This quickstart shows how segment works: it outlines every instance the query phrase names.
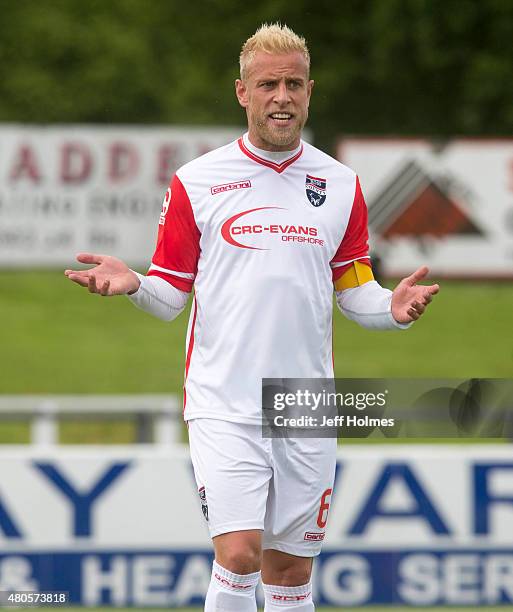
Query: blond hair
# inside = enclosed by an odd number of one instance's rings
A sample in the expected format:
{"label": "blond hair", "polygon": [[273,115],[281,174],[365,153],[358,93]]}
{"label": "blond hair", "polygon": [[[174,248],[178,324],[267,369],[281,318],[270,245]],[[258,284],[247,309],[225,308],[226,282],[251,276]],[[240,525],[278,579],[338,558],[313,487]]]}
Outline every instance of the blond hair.
{"label": "blond hair", "polygon": [[241,80],[245,80],[248,74],[248,69],[257,51],[263,51],[272,54],[284,54],[298,51],[303,55],[307,63],[309,72],[310,64],[310,54],[305,39],[297,34],[287,26],[279,23],[269,24],[265,23],[243,44],[239,59]]}

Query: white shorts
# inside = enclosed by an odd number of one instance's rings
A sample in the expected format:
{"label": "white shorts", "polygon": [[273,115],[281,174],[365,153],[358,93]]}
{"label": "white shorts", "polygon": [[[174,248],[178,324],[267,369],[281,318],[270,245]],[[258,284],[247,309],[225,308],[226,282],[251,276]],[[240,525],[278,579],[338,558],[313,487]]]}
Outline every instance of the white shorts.
{"label": "white shorts", "polygon": [[324,537],[335,472],[337,440],[333,438],[268,439],[262,437],[260,425],[251,425],[204,418],[189,421],[189,435],[191,455],[203,513],[208,522],[211,537],[230,532],[250,529],[263,530],[263,549],[274,549],[298,556],[309,557],[319,555]]}

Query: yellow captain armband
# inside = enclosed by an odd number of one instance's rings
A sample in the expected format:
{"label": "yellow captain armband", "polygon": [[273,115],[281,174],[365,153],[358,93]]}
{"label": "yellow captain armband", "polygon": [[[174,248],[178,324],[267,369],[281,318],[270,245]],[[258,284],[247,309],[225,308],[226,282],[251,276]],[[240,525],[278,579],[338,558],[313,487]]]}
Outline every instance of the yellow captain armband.
{"label": "yellow captain armband", "polygon": [[375,279],[370,266],[359,261],[355,261],[344,273],[334,284],[336,291],[341,291],[345,289],[357,287]]}

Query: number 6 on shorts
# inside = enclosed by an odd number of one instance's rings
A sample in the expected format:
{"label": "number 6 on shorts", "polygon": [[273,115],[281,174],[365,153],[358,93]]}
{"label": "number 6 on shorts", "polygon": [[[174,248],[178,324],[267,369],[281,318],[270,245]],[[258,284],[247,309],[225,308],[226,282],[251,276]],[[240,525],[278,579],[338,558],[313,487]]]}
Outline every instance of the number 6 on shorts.
{"label": "number 6 on shorts", "polygon": [[321,497],[319,511],[317,519],[317,526],[322,529],[326,527],[331,499],[332,488],[326,489]]}

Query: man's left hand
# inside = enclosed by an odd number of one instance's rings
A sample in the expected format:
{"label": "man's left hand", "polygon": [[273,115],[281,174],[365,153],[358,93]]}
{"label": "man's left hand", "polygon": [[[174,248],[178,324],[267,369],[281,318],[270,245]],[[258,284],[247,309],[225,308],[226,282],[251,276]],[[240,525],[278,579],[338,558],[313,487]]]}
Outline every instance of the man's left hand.
{"label": "man's left hand", "polygon": [[439,285],[435,284],[429,286],[417,285],[418,282],[425,278],[429,271],[427,267],[423,266],[407,277],[400,281],[393,291],[391,306],[391,311],[394,318],[398,323],[409,323],[418,319],[425,311],[431,301],[433,296],[439,292]]}

